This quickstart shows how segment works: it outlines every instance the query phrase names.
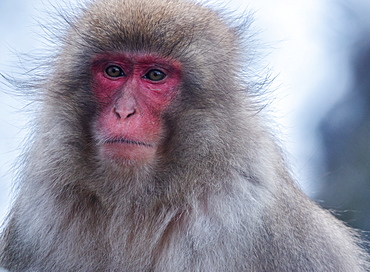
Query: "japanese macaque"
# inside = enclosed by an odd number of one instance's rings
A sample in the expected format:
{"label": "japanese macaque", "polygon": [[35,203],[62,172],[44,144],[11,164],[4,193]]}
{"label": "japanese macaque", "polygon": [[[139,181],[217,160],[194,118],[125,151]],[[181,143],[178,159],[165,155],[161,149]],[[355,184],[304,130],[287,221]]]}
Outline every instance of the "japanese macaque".
{"label": "japanese macaque", "polygon": [[7,220],[1,239],[0,265],[11,271],[173,271],[367,271],[369,260],[355,232],[310,201],[295,185],[287,169],[279,148],[268,130],[243,71],[244,40],[242,31],[248,31],[220,12],[186,0],[98,0],[86,5],[77,16],[69,19],[69,28],[62,38],[63,44],[55,60],[44,72],[44,79],[38,86],[42,103],[36,124],[33,141],[27,153],[15,202]]}

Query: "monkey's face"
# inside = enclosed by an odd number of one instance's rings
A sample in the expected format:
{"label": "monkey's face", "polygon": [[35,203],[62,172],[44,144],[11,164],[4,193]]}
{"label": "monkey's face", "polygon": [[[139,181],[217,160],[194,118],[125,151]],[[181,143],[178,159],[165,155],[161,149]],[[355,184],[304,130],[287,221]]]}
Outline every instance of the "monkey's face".
{"label": "monkey's face", "polygon": [[97,139],[99,152],[102,156],[120,162],[132,162],[137,163],[146,162],[154,158],[163,130],[163,123],[161,119],[163,113],[177,93],[181,75],[179,63],[171,59],[161,57],[151,54],[107,54],[96,56],[92,61],[93,92],[98,102],[98,116],[95,125],[95,135]]}

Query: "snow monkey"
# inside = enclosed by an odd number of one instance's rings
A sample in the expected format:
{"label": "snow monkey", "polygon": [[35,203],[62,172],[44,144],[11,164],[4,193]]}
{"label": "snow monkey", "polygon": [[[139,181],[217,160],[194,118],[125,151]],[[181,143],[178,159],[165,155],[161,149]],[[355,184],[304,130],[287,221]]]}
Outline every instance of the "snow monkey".
{"label": "snow monkey", "polygon": [[192,0],[96,0],[84,5],[76,16],[67,16],[68,28],[62,35],[60,49],[43,73],[43,78],[37,87],[41,103],[35,124],[33,138],[28,149],[20,175],[19,188],[0,240],[0,266],[13,271],[81,271],[176,272],[275,271],[356,272],[368,270],[368,258],[354,232],[306,197],[295,184],[286,166],[278,146],[258,108],[254,93],[249,89],[243,69],[247,28],[236,24],[225,12],[214,10]]}

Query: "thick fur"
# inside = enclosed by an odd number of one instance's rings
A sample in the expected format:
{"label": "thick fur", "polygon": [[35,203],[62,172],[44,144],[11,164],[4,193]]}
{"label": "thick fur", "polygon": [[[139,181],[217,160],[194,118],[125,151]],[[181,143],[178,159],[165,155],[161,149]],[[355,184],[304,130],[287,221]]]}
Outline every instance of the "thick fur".
{"label": "thick fur", "polygon": [[[313,271],[358,272],[368,270],[368,256],[361,248],[354,232],[312,202],[297,188],[286,169],[279,149],[265,126],[245,82],[241,78],[243,40],[239,37],[241,28],[232,26],[231,22],[221,14],[187,0],[101,0],[87,5],[76,19],[72,19],[59,55],[48,72],[45,82],[40,88],[43,104],[35,130],[34,140],[26,158],[18,194],[1,239],[0,265],[12,271],[213,271]],[[182,79],[179,94],[162,116],[166,128],[155,160],[144,165],[124,164],[104,160],[99,156],[94,141],[94,126],[97,104],[91,92],[92,86],[90,67],[93,56],[105,52],[151,52],[179,60],[182,67]]]}

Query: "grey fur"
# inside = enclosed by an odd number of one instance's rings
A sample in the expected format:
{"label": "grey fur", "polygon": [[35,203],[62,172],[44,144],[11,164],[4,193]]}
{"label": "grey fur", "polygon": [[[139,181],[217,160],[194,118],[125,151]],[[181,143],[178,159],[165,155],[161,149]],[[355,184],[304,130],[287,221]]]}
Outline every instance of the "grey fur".
{"label": "grey fur", "polygon": [[[90,3],[77,18],[71,19],[69,29],[49,77],[40,88],[43,104],[35,130],[34,140],[26,158],[18,194],[1,238],[0,265],[12,271],[237,271],[320,271],[351,272],[368,271],[368,256],[362,248],[355,232],[313,203],[297,188],[287,170],[279,149],[265,125],[250,92],[240,78],[242,64],[240,58],[244,46],[238,29],[222,14],[186,0],[106,0]],[[94,146],[94,128],[96,102],[91,94],[91,75],[89,68],[92,56],[105,51],[153,52],[178,59],[182,65],[183,76],[179,94],[163,115],[166,133],[162,138],[156,160],[140,166],[134,164],[120,165],[115,162],[102,160]]]}

